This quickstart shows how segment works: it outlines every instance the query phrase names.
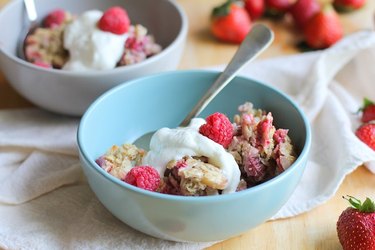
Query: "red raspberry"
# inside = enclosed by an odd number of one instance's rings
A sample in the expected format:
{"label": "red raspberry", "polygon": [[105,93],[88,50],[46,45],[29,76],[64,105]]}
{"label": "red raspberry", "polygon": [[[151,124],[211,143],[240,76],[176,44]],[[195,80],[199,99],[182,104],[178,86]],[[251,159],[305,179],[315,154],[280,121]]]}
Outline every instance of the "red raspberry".
{"label": "red raspberry", "polygon": [[233,137],[233,128],[232,124],[228,118],[228,117],[221,113],[217,112],[206,118],[206,124],[202,125],[199,129],[199,133],[209,138],[217,143],[221,144],[224,148],[227,148],[231,142]]}
{"label": "red raspberry", "polygon": [[156,169],[150,166],[136,166],[131,169],[126,175],[124,179],[125,182],[140,188],[151,191],[156,191],[159,186],[160,182],[160,176]]}
{"label": "red raspberry", "polygon": [[43,26],[49,28],[54,28],[60,26],[65,20],[66,13],[65,12],[63,9],[56,9],[48,14],[44,19],[43,22]]}
{"label": "red raspberry", "polygon": [[105,11],[103,15],[99,21],[98,24],[99,29],[120,35],[126,33],[128,30],[130,25],[130,21],[127,13],[126,10],[121,7],[117,6],[114,6]]}

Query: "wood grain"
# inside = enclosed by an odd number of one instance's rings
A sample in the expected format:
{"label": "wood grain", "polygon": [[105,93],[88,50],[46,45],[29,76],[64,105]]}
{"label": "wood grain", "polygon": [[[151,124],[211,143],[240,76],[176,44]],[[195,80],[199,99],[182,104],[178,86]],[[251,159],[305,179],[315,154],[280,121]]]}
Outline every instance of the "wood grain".
{"label": "wood grain", "polygon": [[[260,249],[319,249],[323,250],[330,249],[341,249],[336,234],[336,222],[339,215],[347,206],[347,202],[340,197],[347,194],[363,198],[367,196],[374,197],[375,183],[375,176],[363,167],[359,167],[354,172],[347,176],[335,195],[325,203],[307,213],[291,218],[267,222],[239,236],[214,245],[206,250],[237,249],[243,250]],[[237,45],[220,43],[213,38],[209,31],[210,14],[213,7],[223,2],[223,0],[177,0],[186,12],[189,19],[189,31],[185,50],[179,68],[186,69],[205,67],[227,63],[237,49]],[[296,45],[302,38],[301,34],[294,26],[289,17],[277,22],[264,19],[259,20],[268,25],[275,31],[275,41],[269,49],[261,55],[259,59],[263,59],[300,53]],[[340,15],[346,34],[362,29],[372,29],[375,0],[368,0],[367,5],[362,9],[354,13]],[[0,109],[28,107],[33,105],[18,94],[0,72]],[[0,0],[0,8],[6,4],[10,0]]]}

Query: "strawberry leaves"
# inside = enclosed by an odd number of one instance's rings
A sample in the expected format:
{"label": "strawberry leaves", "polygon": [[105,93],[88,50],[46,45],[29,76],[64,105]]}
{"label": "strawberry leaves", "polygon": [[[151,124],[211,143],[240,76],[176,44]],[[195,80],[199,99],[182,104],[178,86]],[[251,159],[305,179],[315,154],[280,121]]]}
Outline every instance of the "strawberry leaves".
{"label": "strawberry leaves", "polygon": [[375,205],[373,201],[368,197],[363,203],[358,199],[352,196],[347,195],[344,199],[348,200],[351,206],[344,210],[339,217],[336,225],[338,238],[344,250],[375,250]]}
{"label": "strawberry leaves", "polygon": [[217,17],[221,17],[229,15],[230,11],[230,7],[233,1],[229,0],[227,1],[221,5],[214,8],[212,12],[212,16]]}
{"label": "strawberry leaves", "polygon": [[375,204],[371,199],[367,197],[365,201],[363,203],[358,199],[352,196],[347,195],[346,198],[344,195],[343,198],[347,200],[348,200],[350,204],[361,212],[370,213],[375,212]]}

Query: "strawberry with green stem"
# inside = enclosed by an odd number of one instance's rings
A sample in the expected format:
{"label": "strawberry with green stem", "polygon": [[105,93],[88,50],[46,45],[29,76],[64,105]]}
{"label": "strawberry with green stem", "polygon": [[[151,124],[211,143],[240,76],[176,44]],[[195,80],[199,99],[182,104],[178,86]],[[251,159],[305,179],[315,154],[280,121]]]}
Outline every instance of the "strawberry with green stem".
{"label": "strawberry with green stem", "polygon": [[284,15],[296,1],[297,0],[265,0],[266,12],[266,13],[269,17],[280,18],[284,16]]}
{"label": "strawberry with green stem", "polygon": [[371,100],[367,98],[364,98],[363,102],[363,106],[358,110],[362,112],[361,122],[365,123],[375,120],[375,103]]}
{"label": "strawberry with green stem", "polygon": [[234,43],[241,43],[244,39],[251,28],[252,24],[250,17],[246,10],[241,6],[237,5],[234,1],[228,0],[223,4],[213,9],[211,21],[211,31],[214,36],[218,39],[225,42]]}
{"label": "strawberry with green stem", "polygon": [[334,7],[340,12],[349,12],[360,9],[361,8],[365,5],[366,1],[367,0],[334,0],[333,3]]}
{"label": "strawberry with green stem", "polygon": [[358,199],[351,196],[343,197],[343,198],[348,200],[352,206],[343,211],[339,217],[336,225],[338,237],[341,244],[344,250],[353,250],[357,249],[366,250],[375,250],[375,204],[370,198],[366,198],[366,199],[363,203]]}

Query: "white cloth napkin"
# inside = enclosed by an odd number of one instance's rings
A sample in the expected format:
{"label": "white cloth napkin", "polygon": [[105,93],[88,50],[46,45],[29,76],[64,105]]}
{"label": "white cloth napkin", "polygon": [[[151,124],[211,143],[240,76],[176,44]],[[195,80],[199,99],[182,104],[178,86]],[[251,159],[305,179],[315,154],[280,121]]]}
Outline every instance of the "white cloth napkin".
{"label": "white cloth napkin", "polygon": [[[0,248],[10,249],[200,249],[208,246],[213,243],[179,243],[160,240],[145,235],[132,229],[112,216],[99,202],[87,185],[79,164],[75,139],[78,120],[59,116],[38,109],[0,110]],[[299,102],[308,115],[311,122],[313,132],[312,149],[306,170],[298,187],[286,205],[272,219],[289,217],[308,211],[330,199],[335,193],[345,176],[363,163],[375,162],[375,152],[357,139],[353,132],[359,125],[359,116],[355,112],[361,104],[364,96],[375,99],[375,89],[373,81],[375,72],[372,68],[375,63],[375,34],[369,31],[362,31],[349,36],[328,50],[254,62],[245,68],[241,74],[269,83],[286,92]],[[369,170],[375,173],[375,166],[368,164]],[[212,68],[221,70],[223,66]]]}

